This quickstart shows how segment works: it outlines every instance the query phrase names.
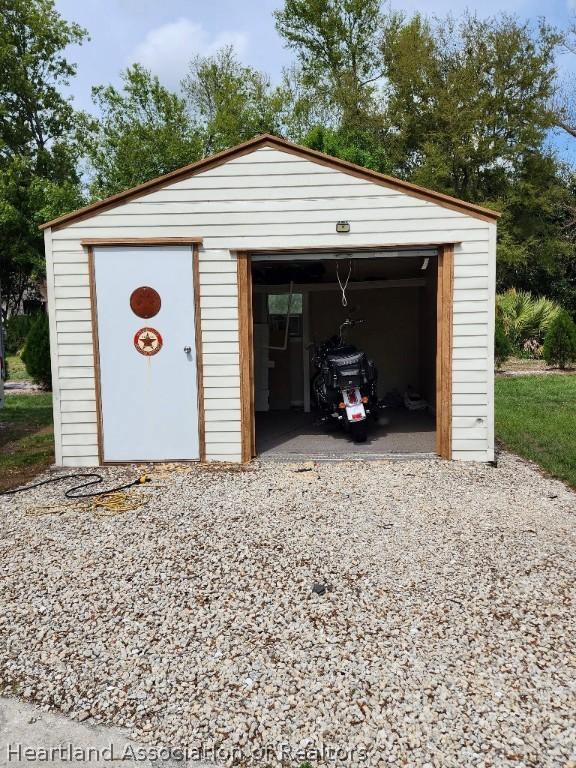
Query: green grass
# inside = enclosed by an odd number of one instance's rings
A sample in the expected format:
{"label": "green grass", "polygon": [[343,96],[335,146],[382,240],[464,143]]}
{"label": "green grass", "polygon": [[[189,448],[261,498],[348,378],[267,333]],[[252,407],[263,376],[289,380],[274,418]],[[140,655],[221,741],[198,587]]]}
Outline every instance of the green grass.
{"label": "green grass", "polygon": [[28,374],[26,368],[19,355],[7,355],[6,360],[8,368],[9,380],[14,381],[30,380],[31,377]]}
{"label": "green grass", "polygon": [[539,464],[546,472],[559,478],[576,488],[576,375],[548,375],[497,378],[495,384],[495,413],[497,438],[510,450]]}
{"label": "green grass", "polygon": [[52,395],[48,393],[34,393],[32,394],[10,394],[5,397],[5,406],[0,411],[0,490],[23,484],[54,462],[54,446],[52,424]]}

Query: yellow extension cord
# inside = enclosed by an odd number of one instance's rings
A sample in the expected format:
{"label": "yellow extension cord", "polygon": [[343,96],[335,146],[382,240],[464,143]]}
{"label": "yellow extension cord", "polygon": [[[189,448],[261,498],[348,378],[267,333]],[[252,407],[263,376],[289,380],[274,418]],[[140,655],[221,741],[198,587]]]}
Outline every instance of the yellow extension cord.
{"label": "yellow extension cord", "polygon": [[[125,491],[116,491],[99,496],[71,501],[67,503],[32,506],[26,510],[25,515],[32,517],[50,515],[58,515],[73,511],[80,512],[93,512],[96,518],[108,518],[126,512],[138,509],[149,503],[150,498],[143,498],[141,494],[136,494]],[[141,485],[148,483],[149,479],[146,475],[142,475],[139,479]]]}

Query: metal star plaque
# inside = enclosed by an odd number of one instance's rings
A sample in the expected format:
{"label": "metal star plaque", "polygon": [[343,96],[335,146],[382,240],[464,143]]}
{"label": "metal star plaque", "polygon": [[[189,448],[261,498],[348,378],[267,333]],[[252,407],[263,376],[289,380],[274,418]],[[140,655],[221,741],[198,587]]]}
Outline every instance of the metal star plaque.
{"label": "metal star plaque", "polygon": [[134,337],[134,345],[137,351],[146,356],[151,356],[157,354],[160,350],[162,348],[163,342],[160,332],[153,328],[149,327],[145,327],[138,330]]}

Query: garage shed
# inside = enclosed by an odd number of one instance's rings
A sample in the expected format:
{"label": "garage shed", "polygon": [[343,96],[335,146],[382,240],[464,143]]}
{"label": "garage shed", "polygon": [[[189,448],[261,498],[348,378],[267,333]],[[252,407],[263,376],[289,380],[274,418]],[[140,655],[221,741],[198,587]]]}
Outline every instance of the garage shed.
{"label": "garage shed", "polygon": [[[310,392],[315,347],[352,317],[350,341],[366,351],[378,369],[378,395],[385,415],[366,444],[357,448],[359,457],[394,453],[437,454],[447,459],[489,461],[494,459],[493,404],[493,341],[497,213],[345,162],[272,136],[265,135],[44,224],[52,360],[56,464],[64,466],[89,466],[115,462],[188,460],[242,462],[256,455],[328,456],[351,455],[357,447],[317,424]],[[416,410],[406,407],[414,400],[422,406]]]}

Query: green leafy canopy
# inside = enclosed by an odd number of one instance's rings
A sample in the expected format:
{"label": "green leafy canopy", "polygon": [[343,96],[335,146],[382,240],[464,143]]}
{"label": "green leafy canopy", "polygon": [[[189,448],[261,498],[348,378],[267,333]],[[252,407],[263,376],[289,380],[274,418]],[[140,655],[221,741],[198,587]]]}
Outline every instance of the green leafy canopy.
{"label": "green leafy canopy", "polygon": [[65,21],[56,11],[52,0],[0,0],[0,277],[5,311],[17,310],[24,294],[43,273],[43,238],[36,227],[46,213],[56,215],[77,206],[82,200],[77,167],[81,150],[77,141],[77,116],[69,100],[62,95],[62,89],[75,73],[75,66],[67,60],[63,51],[69,46],[81,43],[86,37],[86,32],[76,24]]}
{"label": "green leafy canopy", "polygon": [[184,99],[161,85],[159,79],[141,66],[135,64],[122,73],[122,91],[110,86],[93,87],[93,96],[101,114],[100,119],[86,120],[86,149],[91,165],[91,192],[94,197],[102,197],[110,195],[193,162],[201,156],[202,146],[200,135],[191,123]]}

